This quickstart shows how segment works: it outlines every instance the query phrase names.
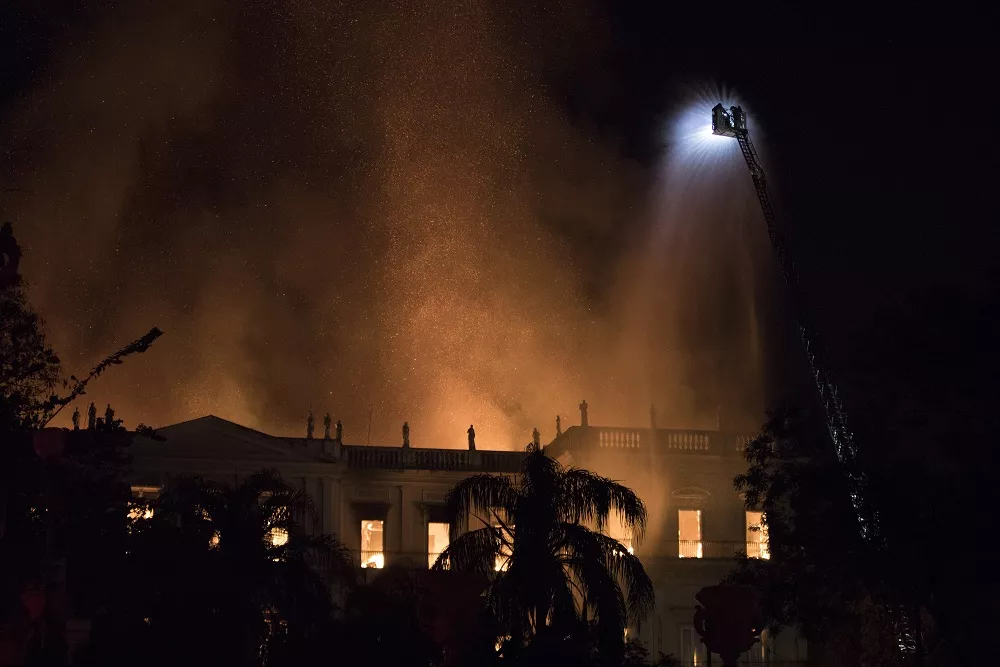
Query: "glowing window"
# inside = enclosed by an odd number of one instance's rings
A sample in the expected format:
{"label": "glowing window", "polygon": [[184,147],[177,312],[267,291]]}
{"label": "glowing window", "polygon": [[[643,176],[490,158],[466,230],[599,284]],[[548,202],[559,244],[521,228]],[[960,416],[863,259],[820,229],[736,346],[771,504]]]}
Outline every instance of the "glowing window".
{"label": "glowing window", "polygon": [[131,486],[132,497],[137,500],[128,502],[128,518],[133,521],[141,519],[148,519],[152,518],[154,514],[154,510],[143,502],[157,497],[160,491],[160,487],[144,486]]}
{"label": "glowing window", "polygon": [[746,511],[746,554],[750,558],[770,559],[767,528],[764,521],[764,513],[757,511]]}
{"label": "glowing window", "polygon": [[427,544],[428,556],[428,567],[433,567],[437,559],[444,550],[449,544],[450,524],[441,522],[428,522],[428,540]]}
{"label": "glowing window", "polygon": [[152,518],[154,514],[153,508],[146,506],[138,505],[130,503],[128,514],[129,519],[133,520],[146,519]]}
{"label": "glowing window", "polygon": [[701,510],[678,510],[678,554],[680,558],[703,558],[703,553],[701,518]]}
{"label": "glowing window", "polygon": [[275,527],[270,529],[268,536],[268,538],[272,546],[278,547],[287,544],[289,537],[287,530]]}
{"label": "glowing window", "polygon": [[625,527],[621,518],[619,515],[608,516],[608,521],[606,527],[606,534],[620,543],[628,553],[634,554],[633,539],[632,531]]}
{"label": "glowing window", "polygon": [[361,521],[361,567],[380,569],[384,567],[385,560],[384,555],[383,520],[368,519]]}

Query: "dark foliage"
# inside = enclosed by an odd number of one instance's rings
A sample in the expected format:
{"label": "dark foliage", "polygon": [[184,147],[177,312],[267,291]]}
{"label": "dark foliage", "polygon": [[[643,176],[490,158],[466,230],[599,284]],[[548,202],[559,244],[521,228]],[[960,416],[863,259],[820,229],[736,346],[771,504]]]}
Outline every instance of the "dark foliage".
{"label": "dark foliage", "polygon": [[[60,361],[45,339],[42,321],[27,304],[23,282],[17,272],[21,256],[9,224],[4,225],[2,236],[3,279],[0,283],[0,626],[25,642],[29,661],[60,662],[67,658],[61,625],[67,616],[87,616],[104,608],[124,550],[124,514],[129,491],[124,481],[128,466],[127,448],[132,436],[117,419],[100,420],[93,429],[82,431],[42,431],[60,409],[82,395],[91,380],[132,354],[144,352],[161,333],[156,329],[103,360],[82,380],[62,380]],[[44,596],[44,615],[31,619],[25,598]],[[45,652],[37,650],[44,635]],[[61,386],[67,393],[61,396],[55,390]]]}
{"label": "dark foliage", "polygon": [[[643,503],[631,490],[613,481],[579,469],[565,469],[541,451],[531,451],[525,456],[517,478],[487,474],[475,475],[459,483],[449,493],[446,501],[454,530],[470,516],[480,518],[484,526],[454,537],[435,567],[492,577],[486,593],[486,604],[502,635],[509,636],[505,649],[522,657],[568,651],[569,643],[585,654],[589,643],[585,638],[597,632],[602,660],[619,663],[624,650],[624,629],[629,622],[638,623],[653,603],[653,587],[640,562],[617,541],[601,533],[612,511],[640,537],[645,529],[646,512]],[[597,532],[585,527],[586,522],[596,526]],[[567,643],[567,637],[577,637],[577,641]]]}
{"label": "dark foliage", "polygon": [[[281,664],[323,646],[332,629],[333,604],[330,593],[330,579],[353,575],[352,562],[346,550],[331,537],[306,530],[314,515],[308,495],[285,484],[273,470],[255,473],[236,485],[213,483],[198,479],[180,479],[168,486],[160,497],[136,508],[140,517],[131,522],[122,580],[118,595],[106,616],[98,621],[88,659],[91,664],[128,664],[136,657],[127,644],[138,636],[142,642],[161,648],[145,660],[153,664]],[[145,509],[153,510],[151,518],[140,518]]]}
{"label": "dark foliage", "polygon": [[823,433],[787,410],[774,415],[745,453],[750,469],[734,481],[746,494],[747,507],[765,511],[772,560],[743,560],[729,580],[757,585],[773,625],[798,625],[810,639],[836,645],[840,657],[894,665],[904,658],[896,645],[900,630],[910,630],[919,652],[938,662],[973,659],[981,637],[992,632],[985,610],[993,606],[998,594],[992,555],[986,535],[1000,497],[996,483],[1000,393],[997,387],[998,353],[997,290],[992,286],[979,292],[934,291],[886,308],[860,341],[844,393],[868,483],[865,502],[877,511],[881,538],[873,545],[861,543],[841,470]]}

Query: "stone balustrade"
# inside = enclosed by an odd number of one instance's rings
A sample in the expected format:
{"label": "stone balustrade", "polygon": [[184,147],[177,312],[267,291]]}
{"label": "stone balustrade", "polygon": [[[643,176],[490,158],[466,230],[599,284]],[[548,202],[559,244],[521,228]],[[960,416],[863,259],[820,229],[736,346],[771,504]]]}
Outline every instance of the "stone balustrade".
{"label": "stone balustrade", "polygon": [[563,447],[568,447],[570,452],[575,447],[591,447],[638,452],[644,451],[712,454],[723,455],[738,455],[745,447],[751,436],[715,431],[606,427],[595,426],[582,429],[574,428],[565,441],[556,440],[555,449],[560,452]]}
{"label": "stone balustrade", "polygon": [[370,446],[343,446],[343,455],[350,468],[442,470],[507,472],[516,472],[524,455],[518,451],[495,451],[382,447]]}

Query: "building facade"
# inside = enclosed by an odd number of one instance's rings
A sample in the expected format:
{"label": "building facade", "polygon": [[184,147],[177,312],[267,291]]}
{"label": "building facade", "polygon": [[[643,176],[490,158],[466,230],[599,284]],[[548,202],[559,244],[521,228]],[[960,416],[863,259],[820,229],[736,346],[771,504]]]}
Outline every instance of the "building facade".
{"label": "building facade", "polygon": [[[161,439],[137,438],[133,446],[134,493],[156,493],[171,477],[196,475],[221,481],[233,481],[262,468],[276,468],[289,483],[307,492],[316,506],[317,530],[333,534],[355,553],[359,567],[371,574],[392,563],[427,569],[447,545],[450,527],[444,511],[444,496],[455,483],[474,473],[515,473],[524,453],[520,451],[457,450],[410,447],[404,430],[404,447],[348,445],[335,436],[296,438],[274,437],[210,415],[157,430]],[[747,437],[719,431],[684,431],[664,429],[636,429],[582,425],[569,428],[544,447],[547,453],[566,465],[585,468],[617,480],[636,490],[647,505],[650,519],[644,540],[611,526],[608,531],[640,557],[655,585],[656,609],[636,631],[651,653],[673,654],[685,664],[700,665],[707,659],[692,625],[696,591],[717,582],[732,568],[735,555],[741,551],[752,557],[768,557],[766,535],[760,528],[760,514],[746,512],[731,479],[744,468],[741,452]],[[789,631],[774,641],[766,634],[745,661],[775,665],[803,662],[806,647]]]}

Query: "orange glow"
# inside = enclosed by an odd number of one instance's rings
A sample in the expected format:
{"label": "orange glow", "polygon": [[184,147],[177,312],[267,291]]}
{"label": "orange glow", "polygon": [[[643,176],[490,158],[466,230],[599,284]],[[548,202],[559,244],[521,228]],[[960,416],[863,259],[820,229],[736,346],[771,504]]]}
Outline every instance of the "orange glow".
{"label": "orange glow", "polygon": [[438,522],[428,522],[428,568],[433,567],[439,556],[450,543],[450,524]]}
{"label": "orange glow", "polygon": [[[458,12],[417,11],[404,2],[356,21],[348,9],[323,10],[324,21],[353,27],[342,34],[314,27],[315,17],[297,3],[282,20],[310,28],[292,57],[270,63],[281,80],[310,82],[302,91],[291,85],[246,108],[245,119],[216,117],[237,92],[223,74],[236,43],[220,21],[212,22],[211,48],[188,49],[172,38],[174,25],[202,25],[201,2],[175,9],[97,21],[101,31],[134,38],[95,40],[100,48],[52,52],[54,77],[39,82],[4,120],[10,165],[6,172],[5,217],[27,223],[18,229],[33,296],[69,373],[88,368],[125,333],[156,325],[179,333],[101,378],[100,392],[128,422],[161,426],[212,413],[277,435],[304,436],[307,407],[343,420],[347,443],[364,443],[372,409],[372,443],[396,443],[403,420],[412,425],[414,446],[465,448],[467,425],[475,423],[480,448],[522,449],[536,425],[548,442],[558,413],[567,427],[579,423],[576,404],[588,397],[594,424],[645,425],[650,396],[671,396],[660,418],[693,427],[713,425],[716,407],[704,399],[755,396],[762,385],[755,336],[753,253],[764,243],[746,243],[744,198],[733,194],[727,172],[700,179],[684,171],[662,183],[610,138],[567,119],[535,54],[509,48],[505,22],[475,3]],[[272,128],[295,128],[321,159],[262,161],[259,144],[242,140],[264,117]],[[195,170],[171,152],[148,153],[148,132],[187,122],[215,147]],[[553,22],[585,26],[595,18],[577,3],[563,3]],[[159,220],[119,252],[122,219]],[[103,286],[113,269],[136,278],[116,284],[114,313],[105,312]],[[330,64],[373,45],[386,45],[385,57],[361,57],[344,67]],[[138,174],[150,191],[171,196],[136,197]],[[340,163],[349,146],[378,147]],[[90,132],[78,132],[80,107],[87,109]],[[545,22],[534,22],[525,43],[541,37]],[[55,235],[42,221],[63,220],[66,228]],[[220,191],[208,201],[201,173]],[[265,166],[261,187],[244,187]],[[745,166],[734,174],[745,191]],[[117,63],[134,63],[126,76]],[[717,297],[731,285],[732,299]]]}
{"label": "orange glow", "polygon": [[605,533],[610,537],[618,541],[625,549],[630,554],[634,554],[634,542],[632,532],[625,527],[620,516],[616,514],[608,517]]}
{"label": "orange glow", "polygon": [[748,557],[753,558],[770,559],[767,527],[764,522],[765,514],[758,511],[746,511],[746,553]]}
{"label": "orange glow", "polygon": [[268,537],[271,544],[276,547],[287,544],[289,537],[288,532],[282,528],[272,528],[269,532]]}
{"label": "orange glow", "polygon": [[384,551],[384,520],[361,520],[361,559],[360,563],[362,568],[383,569],[385,564]]}
{"label": "orange glow", "polygon": [[149,507],[131,506],[128,512],[128,516],[130,520],[151,519],[154,515],[154,510]]}
{"label": "orange glow", "polygon": [[[512,554],[512,548],[510,544],[514,538],[509,531],[505,529],[499,524],[495,524],[494,528],[500,532],[503,540],[500,546],[499,552],[495,558],[494,570],[497,572],[506,571],[509,567]],[[509,527],[513,530],[513,525]]]}

